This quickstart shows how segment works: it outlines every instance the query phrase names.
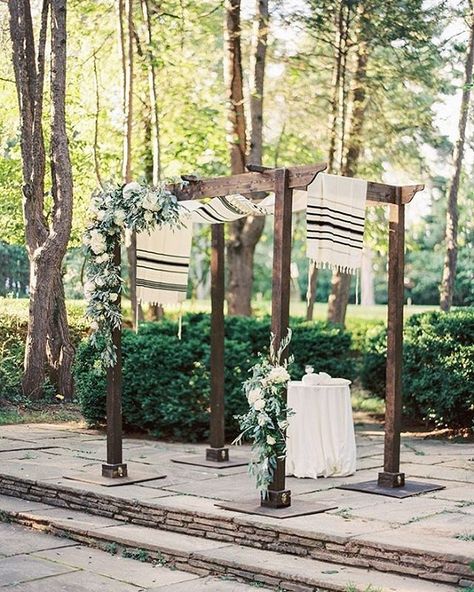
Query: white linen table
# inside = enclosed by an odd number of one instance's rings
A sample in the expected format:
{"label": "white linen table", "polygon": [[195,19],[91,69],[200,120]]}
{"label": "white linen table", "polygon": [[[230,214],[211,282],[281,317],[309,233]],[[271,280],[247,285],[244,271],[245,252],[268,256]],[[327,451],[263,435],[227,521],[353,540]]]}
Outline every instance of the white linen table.
{"label": "white linen table", "polygon": [[353,474],[356,469],[356,446],[351,404],[350,390],[348,385],[305,385],[301,382],[291,381],[288,386],[288,406],[296,413],[288,418],[286,474],[306,478],[345,476]]}

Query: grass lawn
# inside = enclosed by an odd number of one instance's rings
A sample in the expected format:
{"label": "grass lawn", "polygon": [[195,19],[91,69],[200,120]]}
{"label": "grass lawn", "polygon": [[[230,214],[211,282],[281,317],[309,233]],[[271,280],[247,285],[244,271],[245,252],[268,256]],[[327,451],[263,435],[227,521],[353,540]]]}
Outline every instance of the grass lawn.
{"label": "grass lawn", "polygon": [[[347,314],[348,326],[351,320],[363,320],[385,322],[387,313],[387,305],[377,305],[365,307],[359,305],[349,304]],[[9,299],[0,297],[0,315],[12,315],[22,320],[28,318],[28,299]],[[186,300],[181,307],[171,306],[165,309],[172,316],[177,316],[181,312],[210,312],[211,308],[210,300]],[[68,312],[76,317],[81,317],[84,313],[86,305],[84,300],[67,300]],[[304,318],[306,309],[305,301],[297,300],[292,300],[290,307],[291,316]],[[258,316],[271,314],[271,302],[262,300],[253,302],[254,313]],[[437,309],[437,305],[405,305],[405,316]],[[314,308],[314,320],[325,320],[327,312],[327,303],[317,303]],[[130,303],[126,300],[124,304],[124,313],[125,317],[130,317]]]}

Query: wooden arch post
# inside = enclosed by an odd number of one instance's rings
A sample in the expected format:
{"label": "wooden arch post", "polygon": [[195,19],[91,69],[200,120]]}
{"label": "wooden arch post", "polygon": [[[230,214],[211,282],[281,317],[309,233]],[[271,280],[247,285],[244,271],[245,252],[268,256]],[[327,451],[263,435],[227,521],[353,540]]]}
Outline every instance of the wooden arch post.
{"label": "wooden arch post", "polygon": [[389,219],[388,276],[387,339],[386,384],[386,401],[384,440],[384,467],[377,480],[345,485],[339,488],[394,497],[403,498],[444,488],[439,485],[430,483],[410,481],[406,482],[404,473],[400,471],[400,458],[402,398],[403,334],[404,286],[405,256],[405,207],[413,198],[417,192],[423,190],[424,185],[406,186],[395,186],[369,183],[367,197],[368,205],[388,205],[390,210]]}

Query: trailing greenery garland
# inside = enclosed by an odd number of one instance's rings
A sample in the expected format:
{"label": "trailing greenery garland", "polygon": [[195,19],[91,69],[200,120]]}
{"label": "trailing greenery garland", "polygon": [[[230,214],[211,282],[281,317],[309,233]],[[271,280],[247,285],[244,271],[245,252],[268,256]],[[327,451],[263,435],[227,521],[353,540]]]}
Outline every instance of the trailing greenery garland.
{"label": "trailing greenery garland", "polygon": [[253,440],[252,449],[253,456],[249,466],[249,473],[256,477],[256,487],[266,494],[269,485],[272,481],[278,458],[284,458],[286,454],[286,439],[285,435],[288,424],[287,418],[294,412],[288,407],[284,395],[290,378],[288,367],[293,361],[292,357],[281,363],[282,354],[289,344],[291,339],[291,329],[281,342],[277,353],[274,348],[274,335],[272,334],[268,358],[260,354],[260,360],[251,370],[252,376],[242,385],[250,407],[248,413],[236,417],[240,422],[241,434],[235,439],[234,444],[240,443],[245,435]]}
{"label": "trailing greenery garland", "polygon": [[122,319],[121,311],[118,303],[123,283],[120,267],[114,264],[114,246],[121,238],[123,230],[127,228],[133,231],[150,231],[165,224],[179,227],[179,207],[177,198],[167,190],[164,183],[154,187],[148,187],[132,181],[124,186],[108,185],[93,194],[90,209],[91,220],[84,237],[87,259],[86,282],[84,288],[86,299],[88,300],[87,315],[91,322],[92,333],[91,340],[93,344],[100,352],[99,366],[112,367],[116,361],[116,353],[112,340],[112,329],[121,327]]}

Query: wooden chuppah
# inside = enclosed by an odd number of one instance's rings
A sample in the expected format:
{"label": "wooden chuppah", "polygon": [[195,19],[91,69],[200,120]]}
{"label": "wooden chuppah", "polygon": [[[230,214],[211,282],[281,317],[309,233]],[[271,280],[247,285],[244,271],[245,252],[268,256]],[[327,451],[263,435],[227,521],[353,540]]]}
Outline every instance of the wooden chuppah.
{"label": "wooden chuppah", "polygon": [[[367,189],[367,205],[389,205],[391,209],[389,232],[389,285],[386,420],[385,429],[384,470],[376,481],[346,487],[363,491],[402,497],[440,488],[434,485],[414,484],[409,487],[400,471],[401,379],[403,327],[404,225],[404,208],[424,186],[420,185],[399,187],[369,181]],[[292,194],[294,189],[305,189],[325,165],[318,164],[276,169],[253,167],[251,172],[238,175],[199,180],[187,177],[187,186],[170,185],[169,190],[180,200],[209,198],[239,193],[248,195],[261,191],[275,192],[273,284],[272,289],[272,332],[276,335],[275,348],[286,334],[289,323]],[[213,289],[211,426],[209,457],[212,461],[213,451],[225,461],[223,362],[223,294],[224,286],[222,225],[217,225],[213,232]],[[120,331],[116,331],[113,338],[119,353],[116,366],[109,369],[107,399],[107,463],[103,465],[103,476],[113,478],[127,477],[127,467],[122,458],[122,433]],[[256,513],[271,513],[280,517],[325,510],[329,507],[288,513],[291,503],[291,492],[285,487],[285,462],[283,458],[279,463],[267,497],[261,500],[261,511],[244,504],[221,504],[231,509]],[[120,260],[120,249],[116,248],[116,262]]]}

